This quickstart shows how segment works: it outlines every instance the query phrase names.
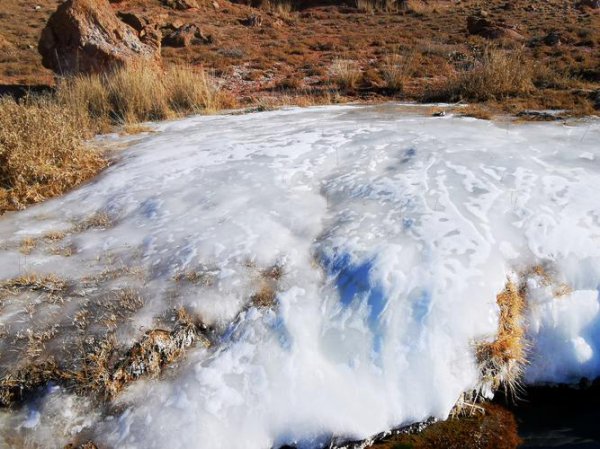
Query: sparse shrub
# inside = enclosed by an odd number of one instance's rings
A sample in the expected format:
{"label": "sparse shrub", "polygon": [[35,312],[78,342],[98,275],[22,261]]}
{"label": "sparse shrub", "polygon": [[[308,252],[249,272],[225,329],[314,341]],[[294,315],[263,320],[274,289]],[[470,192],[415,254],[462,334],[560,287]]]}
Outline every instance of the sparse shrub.
{"label": "sparse shrub", "polygon": [[483,101],[493,99],[502,99],[508,97],[529,94],[533,89],[533,71],[531,62],[527,60],[521,50],[506,52],[498,49],[488,48],[483,53],[480,59],[475,64],[473,68],[450,78],[447,82],[435,91],[431,91],[426,94],[426,101],[457,101],[461,99]]}
{"label": "sparse shrub", "polygon": [[339,59],[334,60],[330,71],[333,81],[337,84],[340,89],[355,89],[358,85],[361,79],[361,73],[359,65],[354,61]]}
{"label": "sparse shrub", "polygon": [[4,98],[0,100],[0,213],[10,210],[22,209],[26,206],[63,193],[93,176],[108,163],[99,152],[92,149],[84,143],[85,129],[81,129],[81,123],[76,111],[62,107],[50,98],[27,99],[20,104],[11,99]]}

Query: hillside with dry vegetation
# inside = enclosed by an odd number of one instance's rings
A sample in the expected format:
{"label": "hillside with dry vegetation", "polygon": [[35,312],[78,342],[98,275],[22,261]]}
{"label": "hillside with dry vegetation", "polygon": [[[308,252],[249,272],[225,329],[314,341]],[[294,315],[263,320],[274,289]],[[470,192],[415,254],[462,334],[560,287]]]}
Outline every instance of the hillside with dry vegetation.
{"label": "hillside with dry vegetation", "polygon": [[[202,67],[219,79],[225,89],[231,92],[243,103],[259,98],[288,97],[325,97],[320,101],[331,102],[332,98],[371,99],[399,98],[412,100],[487,101],[513,112],[526,108],[559,108],[589,114],[599,105],[598,90],[600,79],[600,15],[594,1],[496,1],[483,3],[475,0],[379,2],[366,0],[328,1],[274,1],[250,2],[253,6],[222,0],[198,0],[189,9],[159,0],[124,0],[112,4],[122,19],[135,26],[153,23],[161,28],[163,37],[162,56],[165,65],[182,64]],[[53,85],[52,73],[43,67],[37,49],[40,32],[60,1],[42,0],[34,4],[18,0],[4,0],[0,12],[0,45],[6,48],[0,60],[0,84]]]}

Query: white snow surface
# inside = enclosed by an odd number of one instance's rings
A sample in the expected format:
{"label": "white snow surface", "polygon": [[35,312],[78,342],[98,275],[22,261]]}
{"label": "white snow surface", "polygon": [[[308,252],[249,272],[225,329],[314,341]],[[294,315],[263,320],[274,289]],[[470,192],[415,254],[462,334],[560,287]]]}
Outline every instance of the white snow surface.
{"label": "white snow surface", "polygon": [[[101,448],[268,448],[290,443],[312,449],[335,435],[355,440],[432,416],[445,419],[462,392],[475,388],[479,379],[473,342],[494,339],[499,314],[495,300],[509,276],[536,264],[549,264],[569,291],[560,297],[538,279],[530,278],[531,302],[527,320],[531,362],[525,377],[530,382],[576,382],[579,378],[600,376],[600,122],[591,120],[579,125],[497,123],[453,116],[429,117],[407,107],[387,106],[342,106],[284,110],[244,115],[197,117],[156,125],[157,132],[143,137],[122,153],[121,159],[92,182],[62,197],[0,219],[0,237],[6,244],[57,229],[68,229],[73,222],[101,211],[115,218],[114,227],[87,230],[73,237],[77,250],[71,257],[35,253],[26,257],[15,249],[0,252],[0,271],[5,279],[27,272],[55,273],[68,278],[80,278],[100,271],[100,260],[111,259],[143,269],[145,307],[134,316],[130,340],[176,300],[219,330],[221,337],[215,349],[192,348],[185,361],[163,379],[136,381],[118,398],[126,412],[110,417],[84,419]],[[280,264],[284,271],[274,309],[248,307],[259,270]],[[53,405],[24,415],[18,431],[46,433],[58,400],[74,402],[67,394],[48,393]],[[177,272],[199,269],[212,273],[216,282],[182,289],[175,300],[170,292]],[[16,312],[0,314],[0,323],[7,327]]]}

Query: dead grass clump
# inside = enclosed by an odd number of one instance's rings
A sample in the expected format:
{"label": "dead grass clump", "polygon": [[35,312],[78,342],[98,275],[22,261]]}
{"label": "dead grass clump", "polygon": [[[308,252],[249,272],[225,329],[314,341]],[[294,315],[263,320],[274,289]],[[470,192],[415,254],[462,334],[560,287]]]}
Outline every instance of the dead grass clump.
{"label": "dead grass clump", "polygon": [[333,61],[330,71],[332,79],[340,89],[349,90],[356,89],[361,79],[361,71],[357,62],[343,59],[337,59]]}
{"label": "dead grass clump", "polygon": [[506,388],[507,392],[514,397],[517,392],[523,369],[526,362],[526,347],[524,323],[525,298],[521,289],[508,279],[504,290],[496,298],[500,312],[497,335],[494,341],[477,344],[476,352],[481,372],[482,383],[494,392],[502,386]]}
{"label": "dead grass clump", "polygon": [[384,59],[382,69],[381,68],[382,77],[385,83],[385,87],[389,90],[397,92],[402,91],[404,86],[407,81],[414,73],[414,68],[416,59],[414,54],[410,55],[405,55],[393,54],[388,56]]}
{"label": "dead grass clump", "polygon": [[2,291],[15,294],[21,291],[41,291],[46,293],[55,294],[66,290],[69,284],[64,280],[54,275],[44,275],[26,274],[21,276],[0,282],[0,291]]}
{"label": "dead grass clump", "polygon": [[98,75],[82,75],[62,80],[59,84],[56,96],[59,103],[67,108],[77,112],[83,126],[95,132],[106,132],[114,124],[125,124],[129,125],[141,122],[159,120],[190,113],[213,112],[221,108],[222,103],[227,102],[217,85],[204,71],[185,66],[174,66],[162,72],[153,67],[144,66],[122,68],[106,74]]}
{"label": "dead grass clump", "polygon": [[89,216],[74,226],[76,232],[81,232],[92,229],[106,229],[112,227],[115,223],[115,219],[106,212],[101,211],[93,214]]}
{"label": "dead grass clump", "polygon": [[19,250],[22,254],[27,255],[31,254],[31,253],[36,246],[37,244],[37,240],[33,238],[29,237],[27,237],[22,240],[20,244]]}
{"label": "dead grass clump", "polygon": [[49,231],[43,235],[43,239],[47,240],[48,241],[59,241],[65,238],[66,235],[65,232],[59,231]]}
{"label": "dead grass clump", "polygon": [[534,88],[533,81],[533,71],[531,62],[526,59],[522,50],[505,51],[493,48],[487,48],[480,58],[471,69],[451,77],[447,82],[437,89],[426,94],[427,101],[448,101],[471,100],[477,101],[498,100],[513,96],[526,95],[532,92]]}
{"label": "dead grass clump", "polygon": [[219,88],[216,84],[203,70],[199,70],[186,66],[174,66],[166,71],[164,78],[164,83],[168,100],[169,106],[175,113],[180,114],[203,111],[206,112],[216,112],[221,106],[221,96]]}
{"label": "dead grass clump", "polygon": [[266,10],[276,14],[284,18],[289,18],[294,10],[294,3],[290,0],[263,0],[261,7]]}
{"label": "dead grass clump", "polygon": [[85,144],[83,138],[85,131],[81,129],[80,122],[73,110],[66,109],[48,99],[29,99],[19,104],[9,98],[0,98],[0,214],[10,210],[19,210],[30,204],[36,203],[61,194],[90,178],[108,164],[100,153]]}
{"label": "dead grass clump", "polygon": [[68,364],[62,366],[53,361],[29,365],[0,379],[0,406],[9,407],[20,403],[38,388],[50,382],[55,382],[78,394],[95,395],[101,399],[109,399],[114,397],[130,382],[142,377],[159,375],[165,366],[174,363],[182,357],[186,349],[198,343],[209,346],[210,342],[204,335],[206,328],[200,323],[196,322],[183,310],[178,310],[177,323],[172,330],[155,329],[148,332],[130,348],[123,352],[118,349],[115,337],[111,334],[100,340],[92,338],[83,342],[83,360],[76,365]]}
{"label": "dead grass clump", "polygon": [[258,307],[263,307],[268,308],[272,307],[275,303],[276,297],[276,292],[274,288],[268,283],[264,283],[257,292],[252,295],[251,300],[252,304]]}
{"label": "dead grass clump", "polygon": [[480,119],[484,120],[488,120],[492,119],[493,115],[489,108],[483,105],[477,104],[469,104],[464,107],[459,109],[460,115],[466,117],[471,117]]}
{"label": "dead grass clump", "polygon": [[260,271],[259,287],[255,293],[251,297],[251,304],[260,308],[270,308],[274,307],[276,303],[278,284],[284,275],[284,267],[278,264],[276,264]]}
{"label": "dead grass clump", "polygon": [[355,4],[357,9],[361,12],[369,14],[373,14],[376,12],[392,12],[397,11],[398,7],[398,2],[395,0],[355,0]]}

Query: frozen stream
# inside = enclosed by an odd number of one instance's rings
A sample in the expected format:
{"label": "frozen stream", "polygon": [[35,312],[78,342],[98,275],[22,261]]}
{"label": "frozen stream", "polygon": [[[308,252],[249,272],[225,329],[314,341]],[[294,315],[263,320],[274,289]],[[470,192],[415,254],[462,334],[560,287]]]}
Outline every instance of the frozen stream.
{"label": "frozen stream", "polygon": [[[432,416],[444,419],[463,392],[477,387],[479,381],[473,342],[494,339],[498,316],[496,297],[509,277],[537,264],[550,267],[562,292],[532,277],[527,320],[531,359],[525,377],[528,382],[574,381],[600,375],[600,121],[568,126],[559,123],[509,124],[454,117],[428,117],[406,107],[389,105],[370,107],[341,106],[277,111],[235,116],[195,117],[156,126],[157,132],[141,137],[102,176],[66,196],[0,219],[0,275],[4,280],[28,273],[44,273],[70,280],[87,278],[118,264],[136,273],[115,278],[105,289],[134,285],[144,302],[117,334],[122,342],[132,342],[170,308],[183,306],[223,335],[215,349],[196,348],[162,380],[138,380],[118,397],[119,412],[107,417],[96,412],[87,401],[55,388],[35,403],[14,412],[0,411],[0,447],[11,446],[8,436],[18,434],[33,446],[51,441],[60,447],[84,430],[103,448],[176,449],[263,449],[288,443],[311,449],[334,435],[357,439]],[[75,320],[84,300],[74,297],[62,304],[46,304],[33,297],[30,307],[22,302],[0,303],[0,348],[6,365],[11,363],[9,337],[32,327]],[[275,308],[248,307],[253,292],[260,288],[260,272],[281,266]],[[61,231],[67,233],[62,242],[71,252],[51,251],[39,244],[24,256],[21,241]],[[105,226],[82,226],[69,234],[74,225],[99,214],[109,219]],[[177,274],[192,272],[210,281],[177,285]]]}

